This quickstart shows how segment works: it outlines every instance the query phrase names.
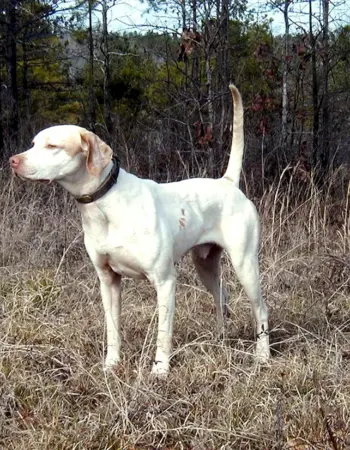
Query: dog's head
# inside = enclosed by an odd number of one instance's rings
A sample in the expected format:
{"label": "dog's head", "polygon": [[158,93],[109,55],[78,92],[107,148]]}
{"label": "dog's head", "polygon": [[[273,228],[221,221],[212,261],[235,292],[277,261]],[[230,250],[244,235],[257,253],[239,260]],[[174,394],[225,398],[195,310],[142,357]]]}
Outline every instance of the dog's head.
{"label": "dog's head", "polygon": [[9,160],[13,173],[22,179],[36,181],[46,181],[63,180],[68,177],[73,175],[84,168],[90,175],[98,176],[108,164],[112,157],[112,149],[95,134],[83,128],[72,125],[62,125],[48,128],[37,134],[33,140],[33,147],[26,151],[11,157]]}

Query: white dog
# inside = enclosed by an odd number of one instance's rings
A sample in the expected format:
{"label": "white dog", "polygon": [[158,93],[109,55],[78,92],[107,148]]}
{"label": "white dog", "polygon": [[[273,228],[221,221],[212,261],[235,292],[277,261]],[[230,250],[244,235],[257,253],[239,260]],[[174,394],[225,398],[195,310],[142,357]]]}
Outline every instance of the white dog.
{"label": "white dog", "polygon": [[260,290],[258,261],[259,221],[255,207],[238,188],[241,169],[244,144],[242,99],[236,86],[230,85],[235,107],[231,153],[227,171],[221,179],[191,179],[179,182],[160,184],[150,180],[143,180],[119,168],[118,161],[113,157],[111,148],[97,136],[83,128],[71,125],[55,126],[41,131],[34,139],[32,148],[10,158],[11,169],[19,178],[26,180],[36,180],[57,181],[75,197],[82,216],[85,246],[99,278],[107,328],[107,353],[104,368],[109,369],[115,367],[120,359],[120,346],[121,276],[148,279],[156,288],[159,314],[156,356],[152,371],[156,374],[168,374],[172,345],[173,322],[175,299],[176,271],[174,265],[186,252],[192,250],[194,264],[204,285],[212,294],[215,300],[218,328],[222,329],[227,299],[226,290],[220,288],[220,260],[223,249],[227,251],[237,275],[251,302],[256,324],[256,356],[259,361],[266,361],[269,356],[268,315]]}

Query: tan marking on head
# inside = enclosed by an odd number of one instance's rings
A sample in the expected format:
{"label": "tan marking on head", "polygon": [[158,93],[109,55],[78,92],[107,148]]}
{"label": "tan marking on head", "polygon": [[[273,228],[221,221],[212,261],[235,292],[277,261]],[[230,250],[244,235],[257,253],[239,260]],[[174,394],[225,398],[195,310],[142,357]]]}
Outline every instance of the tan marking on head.
{"label": "tan marking on head", "polygon": [[78,126],[70,125],[61,125],[59,126],[54,126],[46,129],[42,131],[35,137],[33,141],[33,145],[38,145],[44,149],[51,150],[57,148],[64,150],[68,154],[73,157],[82,151],[81,140],[81,134],[89,132],[87,130]]}
{"label": "tan marking on head", "polygon": [[103,170],[111,160],[113,153],[111,148],[96,135],[93,132],[86,131],[81,134],[81,146],[84,152],[87,152],[87,156],[86,163],[87,169],[90,174],[98,176]]}

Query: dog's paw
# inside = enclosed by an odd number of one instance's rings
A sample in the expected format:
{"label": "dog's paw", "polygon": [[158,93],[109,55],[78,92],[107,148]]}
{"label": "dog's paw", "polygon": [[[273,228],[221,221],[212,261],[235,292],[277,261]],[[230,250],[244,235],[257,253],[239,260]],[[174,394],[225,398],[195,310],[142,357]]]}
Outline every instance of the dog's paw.
{"label": "dog's paw", "polygon": [[270,349],[268,345],[259,345],[259,341],[258,340],[257,345],[255,357],[257,363],[260,364],[265,364],[269,361],[270,357]]}
{"label": "dog's paw", "polygon": [[226,334],[227,334],[225,329],[226,328],[222,327],[218,329],[217,328],[216,337],[217,341],[221,342],[225,341]]}
{"label": "dog's paw", "polygon": [[109,372],[115,369],[116,369],[119,364],[120,360],[120,358],[118,357],[112,356],[114,357],[109,357],[107,356],[104,363],[103,369],[105,372]]}
{"label": "dog's paw", "polygon": [[261,330],[261,332],[257,334],[256,341],[256,359],[257,363],[262,364],[263,364],[267,363],[270,357],[269,335],[269,330],[262,325]]}
{"label": "dog's paw", "polygon": [[257,363],[260,364],[267,364],[270,358],[270,354],[268,353],[263,353],[259,354],[256,354],[256,358],[255,358]]}
{"label": "dog's paw", "polygon": [[168,375],[169,371],[169,364],[161,361],[156,361],[153,363],[152,372],[151,370],[152,375],[153,375],[159,378],[164,378]]}

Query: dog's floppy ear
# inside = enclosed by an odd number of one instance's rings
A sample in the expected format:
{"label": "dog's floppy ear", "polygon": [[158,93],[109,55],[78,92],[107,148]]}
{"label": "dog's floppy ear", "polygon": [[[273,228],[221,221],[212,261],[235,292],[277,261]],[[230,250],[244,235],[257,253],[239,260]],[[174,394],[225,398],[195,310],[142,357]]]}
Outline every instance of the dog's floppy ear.
{"label": "dog's floppy ear", "polygon": [[89,173],[96,176],[100,175],[111,159],[113,153],[111,148],[96,135],[89,131],[87,131],[81,134],[81,145],[84,152],[87,152],[86,165]]}

